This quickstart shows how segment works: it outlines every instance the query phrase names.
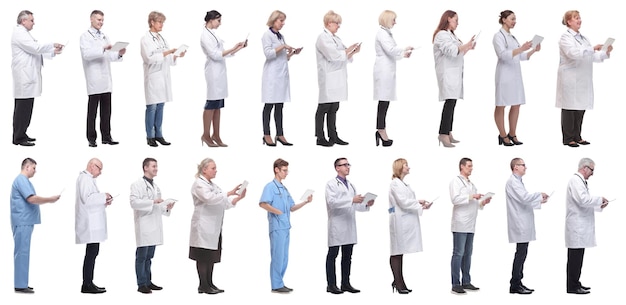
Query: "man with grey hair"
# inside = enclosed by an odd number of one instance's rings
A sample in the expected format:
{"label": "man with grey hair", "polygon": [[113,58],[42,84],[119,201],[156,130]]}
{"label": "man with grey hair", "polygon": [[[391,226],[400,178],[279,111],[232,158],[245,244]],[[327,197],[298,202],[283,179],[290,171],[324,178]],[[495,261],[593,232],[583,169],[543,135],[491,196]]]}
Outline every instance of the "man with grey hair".
{"label": "man with grey hair", "polygon": [[80,45],[82,60],[86,81],[88,97],[87,122],[86,135],[89,143],[89,147],[97,147],[96,140],[97,136],[95,124],[98,107],[100,105],[100,128],[102,144],[116,145],[120,143],[113,140],[111,136],[111,129],[110,125],[111,113],[111,102],[112,82],[110,62],[121,61],[127,49],[113,50],[109,40],[101,31],[104,20],[104,12],[95,9],[90,15],[91,27],[80,36]]}
{"label": "man with grey hair", "polygon": [[510,243],[516,243],[516,250],[513,262],[512,273],[509,292],[513,294],[531,294],[534,290],[527,287],[522,283],[524,262],[527,256],[529,242],[536,239],[534,216],[534,209],[540,209],[542,204],[547,202],[548,196],[547,194],[540,192],[531,193],[527,191],[522,180],[527,168],[523,159],[519,158],[515,158],[510,161],[510,166],[512,173],[506,184],[505,188],[507,211],[508,238]]}
{"label": "man with grey hair", "polygon": [[594,212],[600,212],[607,206],[609,202],[606,198],[599,196],[591,196],[588,189],[587,180],[593,175],[595,168],[595,162],[589,158],[582,158],[578,165],[578,171],[570,180],[568,184],[566,198],[565,244],[568,249],[567,272],[567,293],[578,294],[586,294],[590,293],[590,287],[586,287],[581,284],[580,278],[585,248],[596,246]]}
{"label": "man with grey hair", "polygon": [[27,10],[19,12],[17,19],[17,25],[14,29],[11,40],[12,58],[12,65],[14,92],[13,137],[12,141],[14,145],[28,146],[34,146],[35,138],[29,137],[26,133],[31,121],[34,98],[41,96],[42,84],[41,69],[43,65],[43,57],[50,58],[50,59],[61,52],[64,46],[57,43],[40,43],[31,36],[30,32],[34,25],[34,20],[33,13]]}

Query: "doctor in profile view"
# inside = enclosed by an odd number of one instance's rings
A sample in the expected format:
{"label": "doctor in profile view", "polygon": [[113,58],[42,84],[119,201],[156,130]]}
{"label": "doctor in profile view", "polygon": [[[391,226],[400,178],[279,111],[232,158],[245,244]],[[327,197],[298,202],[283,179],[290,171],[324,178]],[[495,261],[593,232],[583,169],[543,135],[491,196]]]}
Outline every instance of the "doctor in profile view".
{"label": "doctor in profile view", "polygon": [[[346,179],[350,173],[351,165],[346,158],[337,158],[334,163],[334,167],[337,173],[336,177],[328,181],[325,188],[325,195],[328,218],[328,250],[326,262],[327,292],[334,294],[340,294],[344,292],[357,293],[361,291],[353,287],[350,281],[351,259],[354,246],[357,242],[356,219],[355,211],[364,212],[369,211],[370,207],[374,204],[374,199],[364,202],[365,197],[357,193],[353,184]],[[341,247],[341,288],[337,287],[335,263]]]}
{"label": "doctor in profile view", "polygon": [[152,293],[153,290],[162,290],[163,288],[157,285],[152,282],[151,261],[155,253],[156,246],[163,244],[163,230],[162,215],[169,216],[174,206],[174,201],[164,201],[161,196],[161,191],[154,181],[158,171],[158,165],[156,159],[152,158],[145,158],[142,164],[144,174],[142,178],[133,183],[130,188],[130,204],[134,213],[135,235],[137,247],[136,251],[135,268],[138,288],[138,292],[146,294]]}
{"label": "doctor in profile view", "polygon": [[143,60],[144,82],[145,97],[146,101],[145,121],[145,125],[147,137],[147,144],[152,147],[157,147],[158,144],[165,145],[170,145],[171,143],[165,140],[163,136],[162,127],[164,104],[173,100],[172,93],[170,66],[175,65],[178,57],[183,57],[186,52],[181,52],[178,56],[174,54],[177,50],[176,48],[171,48],[167,42],[160,33],[166,19],[165,15],[160,12],[152,11],[148,17],[149,32],[141,39],[141,55]]}
{"label": "doctor in profile view", "polygon": [[107,239],[107,230],[106,207],[112,204],[113,198],[109,193],[100,192],[96,184],[96,179],[102,172],[103,164],[98,158],[92,158],[88,163],[87,168],[79,174],[76,183],[75,227],[75,238],[76,244],[86,244],[85,256],[83,266],[83,283],[81,289],[81,293],[97,294],[106,292],[106,288],[97,286],[93,283],[95,262],[96,258],[99,253],[99,244]]}
{"label": "doctor in profile view", "polygon": [[11,37],[12,65],[14,103],[13,124],[13,144],[23,146],[34,146],[36,139],[28,136],[27,131],[31,121],[33,106],[35,97],[41,96],[42,88],[42,80],[41,69],[43,66],[43,58],[50,59],[56,55],[61,53],[64,46],[58,43],[51,43],[43,44],[34,39],[30,33],[35,23],[32,11],[24,10],[19,13],[17,19],[17,25],[14,29]]}

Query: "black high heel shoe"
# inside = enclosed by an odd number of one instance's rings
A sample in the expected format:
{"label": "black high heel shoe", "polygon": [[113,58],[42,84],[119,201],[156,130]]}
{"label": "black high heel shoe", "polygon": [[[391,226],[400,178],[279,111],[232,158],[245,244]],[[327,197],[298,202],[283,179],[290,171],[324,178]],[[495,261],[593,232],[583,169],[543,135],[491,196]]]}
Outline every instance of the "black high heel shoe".
{"label": "black high heel shoe", "polygon": [[393,142],[394,141],[390,139],[386,140],[385,141],[377,130],[375,133],[376,142],[376,146],[378,146],[380,145],[380,141],[382,141],[382,143],[383,147],[387,147],[392,145]]}
{"label": "black high heel shoe", "polygon": [[[505,142],[504,139],[506,139],[498,135],[498,139],[499,145],[510,146],[514,146],[515,144],[511,142]],[[507,139],[508,137],[510,141],[510,139],[508,135],[507,134]]]}
{"label": "black high heel shoe", "polygon": [[392,282],[391,287],[392,285],[392,293],[396,291],[400,294],[407,294],[411,292],[413,290],[405,289],[398,289],[396,286],[395,282]]}
{"label": "black high heel shoe", "polygon": [[263,143],[264,145],[273,147],[277,145],[276,143],[268,143],[265,139],[265,137],[263,137]]}
{"label": "black high heel shoe", "polygon": [[278,136],[276,136],[275,139],[276,142],[280,142],[282,145],[287,146],[293,146],[293,144],[288,142],[285,140],[286,141],[280,140],[282,139]]}
{"label": "black high heel shoe", "polygon": [[511,142],[515,145],[521,145],[524,143],[522,142],[518,141],[516,136],[512,136],[509,134],[507,134],[507,136]]}

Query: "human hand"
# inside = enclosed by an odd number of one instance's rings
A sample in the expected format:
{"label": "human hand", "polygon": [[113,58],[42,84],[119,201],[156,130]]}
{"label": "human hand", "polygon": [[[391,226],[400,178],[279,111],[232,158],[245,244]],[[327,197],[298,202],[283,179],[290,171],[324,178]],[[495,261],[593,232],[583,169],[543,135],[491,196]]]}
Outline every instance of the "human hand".
{"label": "human hand", "polygon": [[352,202],[355,203],[362,203],[364,199],[364,196],[360,195],[356,195],[356,197],[355,195]]}

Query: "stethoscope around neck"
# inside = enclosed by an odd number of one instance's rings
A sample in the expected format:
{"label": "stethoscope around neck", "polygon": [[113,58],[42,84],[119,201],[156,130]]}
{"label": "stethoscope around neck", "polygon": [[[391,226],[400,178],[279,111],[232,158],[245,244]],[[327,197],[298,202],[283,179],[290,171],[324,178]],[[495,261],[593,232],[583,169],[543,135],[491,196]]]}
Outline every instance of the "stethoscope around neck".
{"label": "stethoscope around neck", "polygon": [[[508,49],[508,41],[505,34],[501,31],[500,30],[500,34],[503,36],[505,44],[505,48]],[[515,37],[514,35],[513,37],[513,35],[509,33],[512,38],[517,42],[518,46],[519,47],[520,47],[519,43]]]}
{"label": "stethoscope around neck", "polygon": [[160,34],[161,33],[156,32],[156,36],[151,32],[153,31],[149,31],[149,33],[152,37],[153,42],[160,48],[158,49],[166,49],[167,47],[167,46],[164,39]]}
{"label": "stethoscope around neck", "polygon": [[146,186],[146,191],[148,195],[148,198],[155,199],[157,199],[159,192],[157,191],[156,193],[157,197],[154,196],[155,194],[154,190],[155,188],[153,184],[151,188],[151,186],[148,181],[145,178],[143,179]]}

